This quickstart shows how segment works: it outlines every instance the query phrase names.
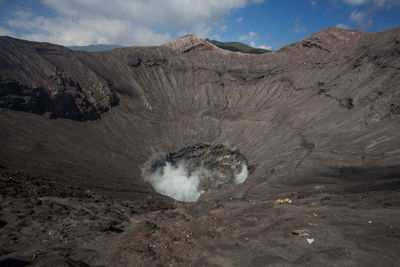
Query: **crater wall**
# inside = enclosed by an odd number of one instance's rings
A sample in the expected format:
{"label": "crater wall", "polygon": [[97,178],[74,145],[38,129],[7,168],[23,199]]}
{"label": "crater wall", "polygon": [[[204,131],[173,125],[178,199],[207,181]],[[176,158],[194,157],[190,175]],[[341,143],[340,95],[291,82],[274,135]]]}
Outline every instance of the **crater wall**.
{"label": "crater wall", "polygon": [[[154,154],[171,152],[196,143],[221,144],[232,150],[238,150],[256,167],[245,183],[228,194],[262,194],[265,187],[278,186],[287,183],[300,183],[308,179],[318,181],[327,179],[325,174],[335,168],[389,167],[398,165],[400,154],[399,118],[400,90],[400,28],[374,33],[328,28],[270,54],[253,55],[224,51],[195,36],[189,36],[161,47],[132,47],[97,53],[75,52],[53,45],[27,42],[3,37],[0,43],[1,70],[0,123],[1,165],[49,176],[65,182],[78,183],[101,190],[106,189],[125,196],[153,191],[142,179],[140,166]],[[43,112],[35,112],[33,100],[32,108],[20,108],[9,103],[21,103],[15,98],[27,100],[27,94],[15,95],[17,91],[6,85],[10,81],[20,84],[31,94],[36,94],[32,86],[40,83],[49,96],[63,92],[72,96],[74,109],[66,109],[57,113],[45,108]],[[60,73],[72,80],[65,85],[52,79],[54,73]],[[45,114],[51,112],[50,119],[33,113]]]}

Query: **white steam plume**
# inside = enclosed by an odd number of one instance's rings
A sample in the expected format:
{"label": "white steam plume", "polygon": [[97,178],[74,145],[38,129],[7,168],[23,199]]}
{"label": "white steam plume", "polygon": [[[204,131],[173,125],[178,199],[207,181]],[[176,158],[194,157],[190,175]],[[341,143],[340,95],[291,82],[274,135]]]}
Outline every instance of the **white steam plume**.
{"label": "white steam plume", "polygon": [[[170,162],[166,162],[164,166],[154,171],[151,171],[150,161],[148,161],[142,170],[142,175],[146,181],[150,183],[156,192],[170,197],[178,201],[191,202],[196,202],[204,191],[202,189],[202,182],[206,179],[219,179],[218,174],[214,174],[204,166],[189,170],[184,163],[181,163],[176,166],[172,165]],[[248,166],[243,162],[240,166],[236,166],[232,165],[231,167],[234,174],[233,181],[234,184],[241,184],[248,178]]]}
{"label": "white steam plume", "polygon": [[235,176],[235,184],[240,184],[242,183],[247,179],[248,175],[248,169],[246,164],[244,163],[242,163],[242,168],[240,173],[236,175]]}
{"label": "white steam plume", "polygon": [[168,161],[165,166],[150,174],[146,179],[146,180],[150,182],[155,190],[159,193],[170,197],[179,201],[192,202],[197,201],[200,196],[203,192],[199,190],[199,185],[201,180],[211,176],[211,174],[207,169],[203,168],[198,168],[190,173],[182,164],[177,167],[172,166]]}

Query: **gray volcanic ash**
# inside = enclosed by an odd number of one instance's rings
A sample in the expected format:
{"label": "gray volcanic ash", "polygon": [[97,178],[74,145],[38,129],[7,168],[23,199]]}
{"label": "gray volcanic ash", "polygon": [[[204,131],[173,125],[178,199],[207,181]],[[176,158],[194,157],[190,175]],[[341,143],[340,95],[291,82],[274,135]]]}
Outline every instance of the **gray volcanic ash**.
{"label": "gray volcanic ash", "polygon": [[[190,35],[159,47],[130,47],[95,53],[72,51],[60,46],[0,37],[0,163],[2,172],[0,226],[0,264],[12,262],[37,265],[106,266],[192,265],[227,266],[294,265],[398,265],[400,222],[400,27],[372,34],[332,27],[315,33],[305,39],[267,54],[253,55],[223,50],[200,38]],[[189,196],[176,189],[188,185]],[[170,199],[175,194],[177,199],[197,202],[185,203]]]}

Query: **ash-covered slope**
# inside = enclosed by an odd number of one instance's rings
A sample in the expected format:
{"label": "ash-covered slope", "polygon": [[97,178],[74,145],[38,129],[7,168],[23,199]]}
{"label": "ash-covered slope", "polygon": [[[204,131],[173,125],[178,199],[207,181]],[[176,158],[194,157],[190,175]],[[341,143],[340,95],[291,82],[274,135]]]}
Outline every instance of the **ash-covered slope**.
{"label": "ash-covered slope", "polygon": [[[268,182],[277,177],[287,177],[295,172],[321,168],[323,172],[338,167],[354,167],[392,165],[399,161],[399,140],[397,132],[400,109],[399,83],[400,51],[399,28],[379,33],[366,33],[335,28],[328,28],[273,53],[262,55],[250,55],[225,51],[197,37],[190,35],[161,47],[131,47],[100,53],[73,52],[55,45],[27,42],[9,38],[1,38],[1,104],[6,108],[1,112],[3,153],[1,158],[2,164],[66,177],[63,170],[71,177],[76,172],[86,176],[104,167],[115,170],[115,177],[130,177],[129,181],[141,182],[139,166],[157,151],[165,152],[176,151],[185,146],[203,142],[223,144],[240,150],[256,168],[250,181]],[[79,123],[63,120],[48,120],[41,117],[10,111],[14,109],[39,113],[50,112],[52,117],[63,117],[79,120],[94,119],[114,105],[118,93],[121,104],[103,115],[102,119],[92,123]],[[95,177],[105,175],[109,179],[108,173],[99,172]],[[47,101],[40,101],[43,94]],[[27,116],[30,125],[27,131]]]}
{"label": "ash-covered slope", "polygon": [[1,36],[0,41],[1,52],[0,57],[0,107],[46,115],[46,117],[53,118],[58,117],[84,121],[98,119],[102,113],[118,103],[118,99],[110,83],[86,68],[71,51],[61,46],[51,44],[30,42]]}
{"label": "ash-covered slope", "polygon": [[[279,265],[299,263],[319,265],[345,258],[355,264],[377,262],[384,258],[389,266],[396,263],[393,257],[396,246],[390,233],[377,243],[371,244],[368,236],[378,237],[386,233],[384,221],[392,220],[390,225],[396,228],[399,222],[398,203],[393,200],[399,188],[400,166],[400,27],[374,34],[330,27],[275,52],[261,55],[251,55],[226,51],[192,35],[160,47],[133,47],[98,53],[73,52],[57,46],[4,38],[0,38],[1,78],[0,104],[3,108],[0,113],[0,165],[13,170],[20,170],[129,199],[156,198],[161,202],[167,199],[157,195],[141,177],[141,166],[157,153],[170,153],[195,144],[221,144],[233,151],[238,150],[255,169],[245,183],[216,192],[204,193],[196,203],[184,229],[186,235],[198,228],[197,240],[181,251],[196,253],[198,265],[226,265],[245,264],[262,265],[268,262]],[[151,242],[161,242],[160,251],[152,247],[141,257],[143,264],[157,263],[165,264],[181,256],[162,250],[167,244],[158,228],[151,229]],[[291,230],[314,227],[322,246],[308,253],[308,245],[291,241]],[[172,215],[150,214],[147,218],[169,233],[168,223],[182,225],[181,219]],[[297,198],[300,204],[290,209],[275,209],[268,196]],[[328,201],[324,222],[317,211],[312,214],[311,203]],[[376,220],[382,223],[382,227],[372,233],[361,222]],[[377,208],[379,201],[388,202],[391,208],[385,212]],[[350,219],[346,203],[357,203]],[[362,202],[360,192],[371,193],[367,202]],[[229,260],[230,255],[239,255],[242,261]],[[355,236],[354,229],[359,229],[366,236]],[[390,191],[393,198],[385,200],[385,191]],[[32,113],[45,114],[50,111],[52,119]],[[270,250],[274,252],[264,259],[261,255]],[[43,93],[50,100],[40,101]],[[354,253],[344,253],[343,246]],[[189,259],[175,262],[189,264]],[[248,239],[246,231],[255,234]],[[120,104],[113,107],[117,96]],[[366,253],[375,249],[380,253]],[[260,241],[257,237],[269,236]]]}

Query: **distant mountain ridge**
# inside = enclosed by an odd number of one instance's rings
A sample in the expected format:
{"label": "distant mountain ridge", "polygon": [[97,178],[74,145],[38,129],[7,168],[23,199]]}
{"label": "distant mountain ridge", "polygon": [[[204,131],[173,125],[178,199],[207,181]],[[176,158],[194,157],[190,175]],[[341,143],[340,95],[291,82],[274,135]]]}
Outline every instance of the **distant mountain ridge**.
{"label": "distant mountain ridge", "polygon": [[221,42],[214,40],[207,39],[207,41],[222,49],[223,49],[235,52],[240,52],[252,54],[262,54],[272,52],[272,51],[266,49],[258,48],[254,48],[243,43],[239,42]]}
{"label": "distant mountain ridge", "polygon": [[[221,42],[214,40],[206,39],[206,41],[222,49],[235,52],[239,52],[251,54],[262,54],[271,52],[270,50],[259,48],[255,48],[240,42]],[[119,45],[115,44],[111,45],[105,44],[94,44],[96,45],[80,46],[65,46],[69,49],[75,51],[99,52],[109,51],[118,48],[123,48],[124,46]]]}
{"label": "distant mountain ridge", "polygon": [[118,48],[123,48],[123,46],[115,44],[111,45],[103,44],[95,44],[97,45],[79,46],[65,46],[69,49],[76,51],[80,51],[95,52],[100,52],[112,50]]}

